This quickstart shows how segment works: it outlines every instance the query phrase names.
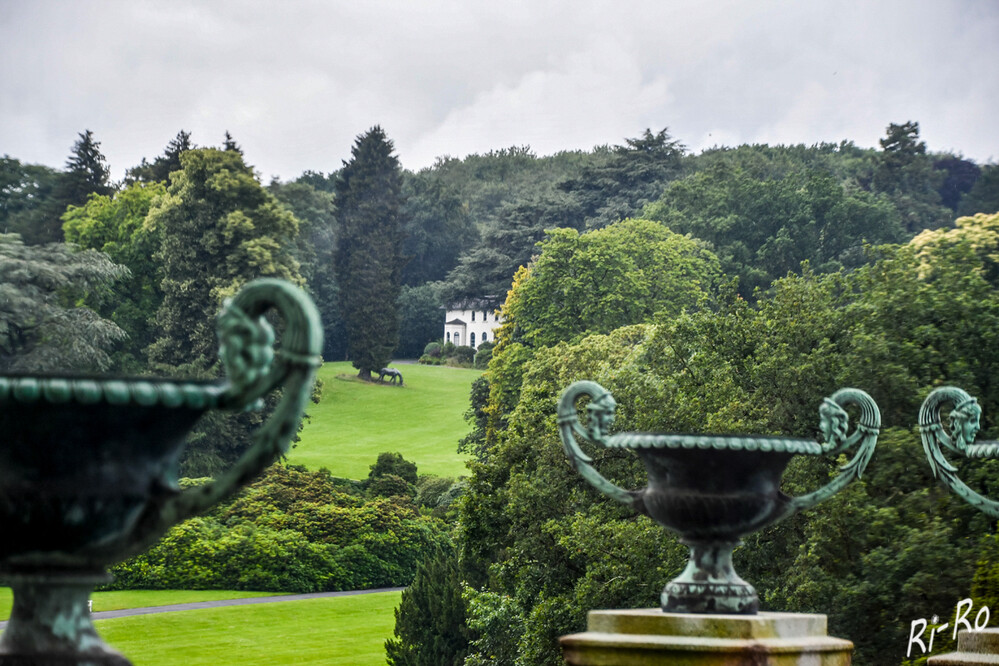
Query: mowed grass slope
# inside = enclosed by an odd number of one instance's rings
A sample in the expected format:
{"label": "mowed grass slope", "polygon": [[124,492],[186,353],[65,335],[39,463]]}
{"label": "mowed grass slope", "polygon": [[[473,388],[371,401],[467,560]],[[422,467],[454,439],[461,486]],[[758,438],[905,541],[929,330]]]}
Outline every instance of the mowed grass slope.
{"label": "mowed grass slope", "polygon": [[466,474],[465,457],[457,453],[457,442],[470,431],[463,417],[468,408],[471,384],[481,371],[437,366],[407,365],[392,366],[403,372],[405,386],[374,384],[353,379],[357,372],[348,362],[326,363],[318,372],[324,384],[322,402],[306,407],[310,418],[300,435],[301,439],[289,455],[288,463],[303,465],[311,469],[327,467],[335,476],[358,479],[365,478],[380,452],[397,452],[417,464],[419,473],[453,477]]}
{"label": "mowed grass slope", "polygon": [[270,666],[284,664],[320,664],[332,666],[383,666],[386,662],[384,641],[393,634],[395,608],[400,600],[400,592],[380,593],[179,612],[101,620],[95,623],[98,631],[106,641],[131,659],[136,666],[213,666],[235,664],[242,666]]}
{"label": "mowed grass slope", "polygon": [[[94,592],[91,596],[94,612],[147,607],[219,600],[272,596],[280,593],[215,590],[131,590],[127,591],[114,591]],[[12,593],[10,588],[0,588],[0,621],[9,619],[12,602]]]}

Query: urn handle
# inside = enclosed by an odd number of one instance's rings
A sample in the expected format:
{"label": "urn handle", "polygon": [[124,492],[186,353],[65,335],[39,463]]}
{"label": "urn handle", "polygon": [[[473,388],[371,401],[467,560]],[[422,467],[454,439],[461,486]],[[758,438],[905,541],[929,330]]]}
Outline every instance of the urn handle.
{"label": "urn handle", "polygon": [[[252,407],[271,391],[282,387],[280,400],[267,421],[254,431],[251,446],[233,466],[213,482],[186,490],[167,501],[160,511],[160,529],[165,529],[191,516],[207,510],[249,481],[287,452],[291,439],[297,431],[305,406],[311,395],[316,371],[320,364],[323,334],[319,315],[309,296],[301,289],[283,280],[264,278],[248,283],[231,299],[226,301],[217,322],[221,361],[226,371],[228,383],[218,407],[235,410]],[[273,307],[286,324],[279,349],[274,349],[274,332],[263,315]]]}
{"label": "urn handle", "polygon": [[[866,392],[858,389],[843,388],[824,400],[819,409],[820,417],[820,428],[824,441],[821,445],[822,453],[836,455],[858,445],[857,451],[849,462],[840,468],[838,475],[823,487],[805,495],[791,498],[784,512],[774,518],[774,522],[811,507],[829,498],[862,476],[874,452],[881,424],[880,411],[875,402]],[[856,429],[849,433],[849,417],[843,407],[853,405],[861,409]]]}
{"label": "urn handle", "polygon": [[[599,491],[620,502],[628,505],[643,513],[645,512],[640,491],[631,491],[623,489],[606,479],[591,465],[592,459],[584,453],[577,442],[577,438],[592,443],[606,446],[607,431],[613,422],[616,404],[610,393],[597,383],[590,381],[577,381],[569,386],[562,394],[557,407],[558,423],[564,449],[574,470]],[[589,415],[587,428],[583,428],[579,421],[575,403],[581,396],[589,396],[591,400],[587,408]]]}
{"label": "urn handle", "polygon": [[[986,498],[970,488],[957,477],[957,468],[946,459],[941,446],[969,458],[999,458],[999,441],[974,443],[980,428],[981,409],[976,399],[962,389],[955,387],[940,387],[931,392],[922,404],[919,415],[919,425],[923,448],[935,479],[939,479],[953,492],[974,507],[994,518],[999,518],[999,502]],[[941,422],[941,407],[951,405],[949,432],[945,431]]]}

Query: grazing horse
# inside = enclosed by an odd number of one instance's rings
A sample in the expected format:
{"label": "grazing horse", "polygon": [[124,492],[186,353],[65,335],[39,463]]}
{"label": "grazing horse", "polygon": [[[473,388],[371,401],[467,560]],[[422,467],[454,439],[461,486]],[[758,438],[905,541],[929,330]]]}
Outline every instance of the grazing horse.
{"label": "grazing horse", "polygon": [[402,385],[403,381],[403,377],[400,371],[390,368],[382,368],[379,373],[379,381],[383,381],[386,376],[390,377],[389,382],[392,383],[397,383]]}

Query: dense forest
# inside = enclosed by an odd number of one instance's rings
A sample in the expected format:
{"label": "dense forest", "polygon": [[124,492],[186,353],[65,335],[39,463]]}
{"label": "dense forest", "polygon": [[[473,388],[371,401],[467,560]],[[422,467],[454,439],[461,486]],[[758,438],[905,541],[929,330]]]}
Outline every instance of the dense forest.
{"label": "dense forest", "polygon": [[[682,568],[686,550],[661,529],[600,497],[569,469],[556,435],[555,404],[560,390],[576,379],[595,379],[615,392],[620,429],[815,434],[820,400],[842,386],[862,387],[878,401],[886,427],[865,478],[813,511],[749,538],[734,556],[740,573],[758,587],[764,609],[828,613],[831,633],[855,641],[857,663],[902,663],[911,619],[947,615],[959,599],[973,595],[977,605],[999,603],[999,542],[994,523],[934,485],[914,428],[920,402],[937,385],[958,384],[980,399],[986,436],[997,436],[999,355],[999,166],[928,150],[914,121],[890,125],[876,150],[841,144],[717,147],[694,155],[666,131],[649,130],[618,145],[542,156],[519,146],[461,158],[445,157],[418,173],[403,170],[383,129],[362,134],[340,170],[262,184],[231,135],[217,147],[201,147],[183,130],[155,157],[131,168],[114,184],[96,137],[83,131],[62,170],[0,158],[0,369],[217,374],[212,323],[220,302],[253,276],[278,276],[306,286],[322,311],[328,361],[349,358],[361,369],[388,357],[417,357],[442,334],[441,305],[464,299],[493,299],[505,318],[486,372],[473,386],[468,416],[473,432],[457,445],[472,456],[465,495],[444,515],[421,518],[419,503],[391,502],[392,493],[339,487],[330,479],[295,477],[292,487],[310,487],[299,521],[322,523],[324,511],[386,511],[409,535],[392,583],[416,574],[397,614],[396,635],[387,646],[392,664],[559,664],[557,636],[580,630],[591,607],[655,607],[661,587]],[[188,477],[211,476],[242,451],[259,414],[204,422],[182,463]],[[304,549],[296,590],[348,585],[350,565],[323,545],[341,538],[321,531]],[[188,528],[188,545],[217,539],[221,526],[248,532],[239,500]],[[599,469],[622,486],[641,487],[644,474],[632,457],[594,450]],[[795,460],[784,479],[790,493],[817,488],[835,461]],[[968,484],[999,497],[999,466],[980,462],[963,471]],[[162,551],[118,574],[141,581]],[[370,561],[367,582],[387,580]],[[277,544],[285,537],[255,527]]]}

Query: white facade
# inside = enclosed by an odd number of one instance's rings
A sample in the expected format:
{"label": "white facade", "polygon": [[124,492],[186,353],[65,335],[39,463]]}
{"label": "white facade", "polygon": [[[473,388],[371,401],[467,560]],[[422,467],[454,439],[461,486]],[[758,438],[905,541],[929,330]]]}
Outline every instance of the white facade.
{"label": "white facade", "polygon": [[484,341],[495,342],[495,334],[502,322],[492,304],[486,301],[470,301],[450,305],[446,308],[444,331],[444,342],[449,341],[459,346],[470,346],[477,349]]}

